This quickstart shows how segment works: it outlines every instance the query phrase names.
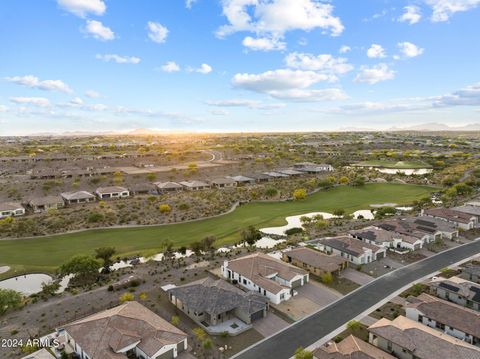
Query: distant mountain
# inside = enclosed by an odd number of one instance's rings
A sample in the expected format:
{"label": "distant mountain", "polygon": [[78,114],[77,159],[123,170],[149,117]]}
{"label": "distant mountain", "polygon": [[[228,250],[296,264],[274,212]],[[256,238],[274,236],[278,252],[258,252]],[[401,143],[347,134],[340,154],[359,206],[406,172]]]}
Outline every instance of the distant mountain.
{"label": "distant mountain", "polygon": [[451,126],[440,123],[425,123],[427,124],[422,124],[406,127],[393,127],[385,131],[480,131],[480,124],[470,124],[462,126]]}

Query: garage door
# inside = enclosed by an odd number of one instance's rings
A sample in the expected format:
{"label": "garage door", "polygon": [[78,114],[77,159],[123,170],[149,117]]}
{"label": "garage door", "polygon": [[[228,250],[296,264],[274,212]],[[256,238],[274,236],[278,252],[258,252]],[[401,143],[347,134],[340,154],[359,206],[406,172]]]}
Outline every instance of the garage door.
{"label": "garage door", "polygon": [[261,310],[255,313],[251,314],[251,321],[253,322],[255,320],[263,318],[263,310]]}
{"label": "garage door", "polygon": [[185,345],[183,341],[177,344],[177,353],[183,352],[186,348],[185,349]]}
{"label": "garage door", "polygon": [[385,252],[381,252],[376,255],[377,260],[380,259],[384,258],[385,256]]}
{"label": "garage door", "polygon": [[175,356],[174,355],[173,349],[171,350],[169,350],[169,351],[162,354],[157,357],[157,359],[171,359]]}
{"label": "garage door", "polygon": [[301,284],[302,280],[300,278],[299,280],[293,281],[292,284],[292,288],[296,288],[301,286]]}

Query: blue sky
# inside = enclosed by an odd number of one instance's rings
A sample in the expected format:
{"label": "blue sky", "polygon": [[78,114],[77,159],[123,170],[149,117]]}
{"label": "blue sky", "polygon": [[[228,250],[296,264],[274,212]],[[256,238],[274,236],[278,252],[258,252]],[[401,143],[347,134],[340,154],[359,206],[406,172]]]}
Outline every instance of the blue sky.
{"label": "blue sky", "polygon": [[453,126],[480,122],[480,50],[478,38],[480,31],[480,0],[364,0],[360,1],[342,0],[321,1],[311,0],[41,0],[2,0],[0,6],[0,135],[72,131],[123,131],[140,128],[174,131],[280,131],[331,130],[350,127],[383,129],[438,121]]}

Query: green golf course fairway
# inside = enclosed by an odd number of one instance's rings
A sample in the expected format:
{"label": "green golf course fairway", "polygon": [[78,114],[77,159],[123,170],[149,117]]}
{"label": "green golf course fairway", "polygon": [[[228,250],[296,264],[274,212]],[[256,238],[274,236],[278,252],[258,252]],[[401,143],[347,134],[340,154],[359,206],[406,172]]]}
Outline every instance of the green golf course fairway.
{"label": "green golf course fairway", "polygon": [[258,228],[285,225],[287,216],[317,211],[331,212],[335,209],[342,208],[348,213],[363,209],[370,209],[369,205],[390,202],[401,204],[407,204],[434,191],[434,187],[400,184],[367,184],[361,187],[340,186],[324,191],[320,191],[301,201],[273,202],[256,202],[243,205],[231,213],[212,218],[183,223],[135,228],[94,229],[80,232],[28,239],[0,240],[0,266],[4,265],[11,266],[10,271],[0,274],[1,279],[20,273],[43,272],[52,272],[71,257],[78,254],[93,254],[95,248],[106,246],[114,246],[120,256],[138,254],[149,256],[158,253],[161,240],[167,238],[173,242],[175,247],[186,246],[209,235],[217,236],[216,246],[234,243],[240,239],[239,232],[250,224]]}

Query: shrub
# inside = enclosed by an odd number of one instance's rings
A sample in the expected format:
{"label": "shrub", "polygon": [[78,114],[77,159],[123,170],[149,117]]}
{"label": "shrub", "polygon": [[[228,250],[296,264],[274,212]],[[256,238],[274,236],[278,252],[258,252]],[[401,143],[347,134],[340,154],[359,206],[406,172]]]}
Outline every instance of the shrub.
{"label": "shrub", "polygon": [[123,293],[119,298],[120,302],[123,303],[134,300],[134,295],[131,293]]}
{"label": "shrub", "polygon": [[159,207],[159,209],[160,213],[165,214],[170,213],[172,209],[170,205],[166,204],[161,204]]}
{"label": "shrub", "polygon": [[102,213],[97,212],[93,212],[89,214],[87,218],[87,222],[92,223],[97,223],[103,221],[105,217],[104,216]]}
{"label": "shrub", "polygon": [[294,189],[293,196],[294,200],[302,200],[306,198],[307,196],[307,192],[304,188],[300,188],[295,190]]}

